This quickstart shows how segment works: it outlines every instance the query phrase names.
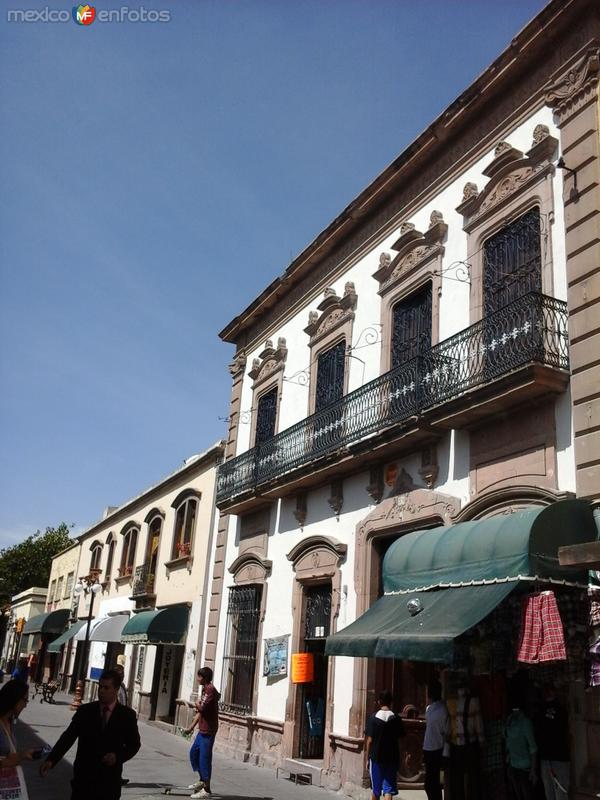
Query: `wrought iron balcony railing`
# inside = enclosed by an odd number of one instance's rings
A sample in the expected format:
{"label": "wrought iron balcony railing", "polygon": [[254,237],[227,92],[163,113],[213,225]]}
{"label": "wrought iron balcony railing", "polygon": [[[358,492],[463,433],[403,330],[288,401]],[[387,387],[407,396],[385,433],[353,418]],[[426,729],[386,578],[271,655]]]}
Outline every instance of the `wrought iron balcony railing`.
{"label": "wrought iron balcony railing", "polygon": [[153,594],[154,590],[155,575],[151,573],[147,564],[143,564],[135,568],[132,592],[132,597],[138,597]]}
{"label": "wrought iron balcony railing", "polygon": [[569,368],[566,303],[532,291],[498,311],[348,394],[339,401],[299,422],[250,450],[220,465],[217,480],[217,504],[244,493],[311,462],[331,454],[370,435],[401,424],[411,418],[531,363],[536,363],[564,370]]}

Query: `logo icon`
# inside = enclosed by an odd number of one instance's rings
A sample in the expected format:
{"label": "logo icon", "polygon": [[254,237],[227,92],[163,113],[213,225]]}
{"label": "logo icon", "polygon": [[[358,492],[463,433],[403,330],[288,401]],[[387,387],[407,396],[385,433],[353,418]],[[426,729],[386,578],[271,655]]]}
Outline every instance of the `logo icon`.
{"label": "logo icon", "polygon": [[73,20],[79,25],[86,26],[91,25],[95,18],[96,14],[96,10],[94,6],[80,4],[79,6],[73,6],[72,12]]}

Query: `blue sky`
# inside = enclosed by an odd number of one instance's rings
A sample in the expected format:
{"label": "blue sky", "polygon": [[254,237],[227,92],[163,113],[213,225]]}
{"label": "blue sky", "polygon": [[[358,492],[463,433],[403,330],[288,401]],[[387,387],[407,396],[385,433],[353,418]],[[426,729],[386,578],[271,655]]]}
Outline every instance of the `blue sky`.
{"label": "blue sky", "polygon": [[[64,520],[80,530],[99,518],[105,505],[117,505],[156,482],[223,435],[231,382],[226,367],[233,350],[218,339],[218,331],[276,275],[507,46],[511,39],[545,4],[540,0],[473,1],[339,0],[128,2],[129,9],[170,10],[169,23],[8,23],[9,9],[71,9],[53,2],[0,2],[0,442],[0,547]],[[112,2],[95,9],[119,9],[122,4]]]}

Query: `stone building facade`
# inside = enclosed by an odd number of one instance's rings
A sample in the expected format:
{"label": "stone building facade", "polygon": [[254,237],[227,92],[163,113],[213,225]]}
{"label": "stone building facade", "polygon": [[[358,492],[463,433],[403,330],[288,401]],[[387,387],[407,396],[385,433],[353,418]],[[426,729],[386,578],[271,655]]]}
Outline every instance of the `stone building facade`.
{"label": "stone building facade", "polygon": [[[220,335],[235,346],[228,436],[217,482],[218,521],[203,660],[214,665],[224,704],[218,746],[227,753],[269,765],[310,761],[314,781],[360,796],[365,787],[363,740],[365,718],[376,686],[394,682],[404,703],[421,714],[427,673],[373,659],[327,658],[324,640],[359,617],[381,593],[382,559],[390,544],[407,532],[548,505],[567,498],[599,500],[600,300],[599,106],[600,8],[587,0],[552,2],[514,39],[508,49],[330,224]],[[574,755],[574,775],[583,798],[588,765],[599,757],[597,718],[580,685],[572,698],[578,734],[587,740]],[[311,695],[290,677],[290,654],[311,652],[316,674]]]}

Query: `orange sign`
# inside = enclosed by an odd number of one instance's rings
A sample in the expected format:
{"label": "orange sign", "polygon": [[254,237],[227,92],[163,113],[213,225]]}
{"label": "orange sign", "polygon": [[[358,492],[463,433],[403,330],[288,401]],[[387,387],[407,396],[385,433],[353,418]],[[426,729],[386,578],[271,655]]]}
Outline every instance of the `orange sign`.
{"label": "orange sign", "polygon": [[308,683],[314,681],[314,658],[312,653],[296,653],[291,655],[291,679],[293,684]]}

